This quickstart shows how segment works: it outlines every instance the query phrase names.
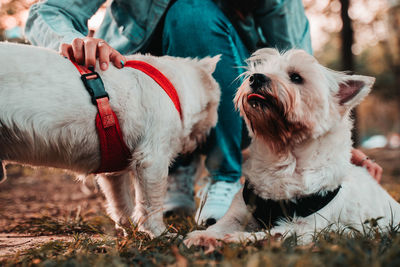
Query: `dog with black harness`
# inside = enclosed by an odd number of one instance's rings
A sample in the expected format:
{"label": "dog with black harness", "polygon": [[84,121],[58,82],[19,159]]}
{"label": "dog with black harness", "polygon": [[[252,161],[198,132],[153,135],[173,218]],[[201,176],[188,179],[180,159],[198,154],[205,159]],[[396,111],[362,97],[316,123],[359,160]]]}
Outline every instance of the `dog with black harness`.
{"label": "dog with black harness", "polygon": [[237,92],[235,102],[243,117],[252,137],[249,158],[244,165],[243,170],[246,181],[244,187],[235,197],[226,215],[214,225],[203,231],[196,231],[189,234],[185,242],[188,246],[199,245],[212,249],[222,240],[226,242],[256,241],[273,236],[286,237],[295,235],[300,243],[311,242],[314,234],[324,229],[349,231],[353,229],[363,232],[366,220],[377,219],[377,229],[383,232],[400,223],[400,206],[377,182],[365,168],[352,165],[350,160],[352,147],[351,135],[352,123],[349,112],[370,92],[375,80],[371,77],[336,72],[320,65],[315,58],[301,50],[291,50],[281,53],[274,49],[267,48],[256,51],[249,59],[245,80]]}

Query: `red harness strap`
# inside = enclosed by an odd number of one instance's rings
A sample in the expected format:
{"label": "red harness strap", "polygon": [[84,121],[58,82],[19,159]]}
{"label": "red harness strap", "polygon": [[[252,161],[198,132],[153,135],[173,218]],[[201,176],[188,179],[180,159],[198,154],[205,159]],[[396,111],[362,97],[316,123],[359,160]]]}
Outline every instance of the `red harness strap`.
{"label": "red harness strap", "polygon": [[151,77],[166,93],[170,98],[175,106],[180,116],[181,120],[183,119],[180,101],[177,92],[175,88],[166,76],[157,69],[151,65],[145,62],[141,61],[133,60],[131,60],[126,62],[125,67],[130,67],[141,71]]}
{"label": "red harness strap", "polygon": [[[93,99],[93,92],[90,92],[92,100],[97,107],[98,113],[96,116],[96,126],[99,137],[101,152],[101,163],[99,169],[94,172],[95,173],[112,172],[124,170],[128,165],[131,154],[123,139],[123,137],[116,114],[114,113],[109,104],[107,92],[103,97]],[[125,67],[130,67],[142,71],[153,79],[167,94],[171,99],[182,120],[182,113],[179,98],[175,88],[169,80],[158,70],[146,62],[132,60],[126,62]],[[83,66],[71,61],[75,66],[83,77],[82,80],[100,79],[101,80],[99,75]],[[86,88],[90,91],[87,86],[86,81],[84,81]]]}
{"label": "red harness strap", "polygon": [[[101,98],[97,98],[95,103],[97,107],[98,111],[95,122],[99,138],[101,153],[101,161],[100,166],[94,173],[112,172],[124,170],[129,164],[129,160],[131,156],[130,152],[123,139],[123,137],[116,114],[113,111],[110,106],[109,101],[107,96]],[[88,80],[99,78],[98,74],[94,73],[85,67],[81,66],[74,62],[72,62],[83,77],[84,76]]]}

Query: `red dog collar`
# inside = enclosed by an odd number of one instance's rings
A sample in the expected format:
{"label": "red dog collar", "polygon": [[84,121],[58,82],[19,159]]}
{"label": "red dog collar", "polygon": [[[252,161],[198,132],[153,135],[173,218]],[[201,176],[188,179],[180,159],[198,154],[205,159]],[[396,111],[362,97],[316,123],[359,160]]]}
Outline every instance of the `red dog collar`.
{"label": "red dog collar", "polygon": [[[101,156],[101,163],[99,168],[94,173],[114,172],[123,170],[128,167],[131,154],[123,139],[123,136],[119,125],[118,118],[110,107],[108,95],[104,88],[104,85],[98,73],[94,72],[83,66],[71,61],[81,74],[81,78],[85,86],[92,98],[92,103],[97,106],[98,112],[96,116],[96,126],[100,142]],[[182,120],[181,106],[176,90],[170,81],[158,70],[146,62],[132,60],[126,62],[125,67],[129,67],[140,70],[152,78],[155,82],[161,86],[173,102]]]}

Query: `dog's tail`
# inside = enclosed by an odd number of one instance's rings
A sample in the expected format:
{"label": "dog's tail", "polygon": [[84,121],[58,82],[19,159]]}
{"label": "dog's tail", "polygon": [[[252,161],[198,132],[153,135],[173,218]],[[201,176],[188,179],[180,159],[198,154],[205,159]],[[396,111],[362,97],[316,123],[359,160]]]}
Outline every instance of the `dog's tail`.
{"label": "dog's tail", "polygon": [[5,165],[0,158],[0,184],[4,183],[7,179],[5,167]]}

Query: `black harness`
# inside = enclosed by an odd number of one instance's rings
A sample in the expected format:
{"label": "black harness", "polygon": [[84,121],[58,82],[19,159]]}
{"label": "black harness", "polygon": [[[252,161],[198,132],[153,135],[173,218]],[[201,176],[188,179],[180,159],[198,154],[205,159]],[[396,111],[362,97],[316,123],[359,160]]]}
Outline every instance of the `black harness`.
{"label": "black harness", "polygon": [[284,219],[292,221],[294,216],[302,217],[306,217],[318,211],[327,205],[337,194],[340,190],[341,186],[332,191],[327,192],[323,195],[319,192],[295,199],[295,201],[285,200],[280,200],[264,199],[257,195],[246,179],[243,191],[243,197],[247,207],[251,210],[254,218],[262,225],[267,228],[270,228],[277,225],[278,221]]}

